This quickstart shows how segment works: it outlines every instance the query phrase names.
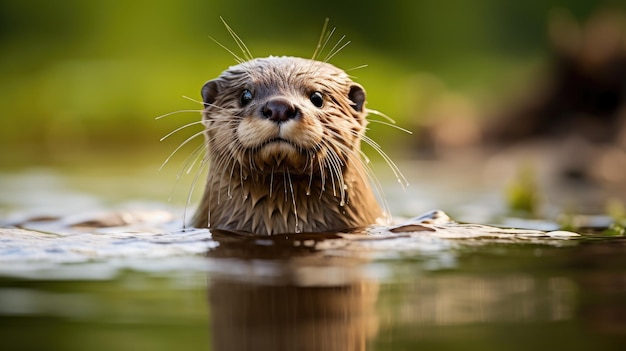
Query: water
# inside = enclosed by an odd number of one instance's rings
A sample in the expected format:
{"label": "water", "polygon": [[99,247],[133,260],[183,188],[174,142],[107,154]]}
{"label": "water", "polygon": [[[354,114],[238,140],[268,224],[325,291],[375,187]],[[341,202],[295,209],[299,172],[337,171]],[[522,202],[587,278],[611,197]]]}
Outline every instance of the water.
{"label": "water", "polygon": [[[2,174],[2,184],[9,185],[1,196],[5,229],[12,223],[25,223],[28,230],[4,229],[0,247],[0,337],[4,350],[345,350],[526,350],[530,349],[621,350],[626,343],[626,239],[587,233],[581,237],[537,235],[533,232],[463,236],[411,230],[380,229],[372,235],[340,234],[252,237],[203,230],[179,231],[184,205],[164,202],[171,189],[167,175],[146,176],[149,171],[124,168],[122,172],[28,169]],[[464,218],[491,218],[502,206],[495,191],[462,183],[473,181],[470,175],[463,180],[440,177],[433,184],[422,178],[406,194],[385,185],[392,210],[404,215],[441,207]],[[148,183],[137,189],[132,182],[138,177]],[[121,183],[124,189],[109,190]],[[184,199],[187,184],[181,184]]]}

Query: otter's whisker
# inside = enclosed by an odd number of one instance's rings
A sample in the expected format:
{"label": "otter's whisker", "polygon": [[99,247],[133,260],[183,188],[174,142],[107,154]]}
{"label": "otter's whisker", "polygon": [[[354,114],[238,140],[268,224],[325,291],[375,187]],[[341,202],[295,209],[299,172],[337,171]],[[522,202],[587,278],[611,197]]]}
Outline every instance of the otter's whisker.
{"label": "otter's whisker", "polygon": [[[235,162],[235,160],[227,154],[229,152],[224,148],[215,146],[212,148],[217,157],[212,158],[217,161],[213,168],[216,170],[222,170],[222,174],[220,178],[219,189],[221,189],[222,180],[226,177],[224,177],[228,169],[231,162]],[[212,144],[217,137],[211,138],[211,144]],[[221,190],[218,193],[218,199],[220,199]]]}
{"label": "otter's whisker", "polygon": [[348,41],[345,43],[340,47],[336,49],[336,48],[341,42],[345,37],[345,35],[340,38],[340,39],[337,43],[331,50],[328,55],[327,55],[323,61],[324,62],[329,62],[330,60],[331,59],[348,45],[352,42],[350,41]]}
{"label": "otter's whisker", "polygon": [[233,161],[230,173],[230,178],[227,189],[227,195],[228,199],[231,199],[233,197],[232,192],[232,181],[234,174],[234,170],[237,162]]}
{"label": "otter's whisker", "polygon": [[328,147],[329,152],[328,157],[329,164],[329,168],[331,171],[331,180],[333,188],[333,196],[337,196],[337,192],[335,180],[335,175],[337,178],[337,182],[340,189],[341,197],[343,201],[343,191],[344,193],[342,178],[341,176],[342,174],[339,157],[334,150]]}
{"label": "otter's whisker", "polygon": [[[345,70],[346,72],[360,69],[368,67],[368,64],[365,64],[358,66],[348,69]],[[350,76],[351,78],[354,76]]]}
{"label": "otter's whisker", "polygon": [[289,184],[289,186],[291,194],[292,203],[293,207],[293,211],[295,219],[295,232],[298,233],[300,232],[299,222],[297,206],[295,196],[293,184],[292,182],[290,173],[285,170]]}
{"label": "otter's whisker", "polygon": [[181,143],[166,159],[159,168],[160,172],[163,168],[169,161],[181,148],[192,140],[201,135],[203,135],[204,131],[201,131],[194,134]]}
{"label": "otter's whisker", "polygon": [[[243,166],[240,162],[239,164],[240,168],[240,183],[241,189],[244,189],[244,177]],[[243,195],[242,193],[242,199],[247,199],[248,195],[244,193]]]}
{"label": "otter's whisker", "polygon": [[248,157],[248,163],[250,170],[255,171],[258,169],[254,163],[254,161],[252,155],[249,154]]}
{"label": "otter's whisker", "polygon": [[[327,28],[329,21],[329,19],[330,18],[326,17],[324,23],[319,39],[314,52],[313,55],[312,60],[316,60],[321,51],[325,46],[328,41],[329,38],[326,39],[323,46],[322,47],[322,43],[324,40],[325,35],[326,36],[327,32]],[[332,36],[332,31],[331,34]]]}
{"label": "otter's whisker", "polygon": [[[202,159],[201,154],[203,152],[207,145],[207,143],[203,143],[191,152],[184,162],[183,166],[181,167],[181,171],[185,170],[186,168],[185,174],[190,174],[197,161],[200,159]],[[182,173],[178,175],[182,175]]]}
{"label": "otter's whisker", "polygon": [[362,156],[362,160],[364,165],[369,166],[371,164],[371,160],[370,159],[364,152],[360,151],[360,152]]}
{"label": "otter's whisker", "polygon": [[199,113],[203,111],[203,110],[190,109],[186,109],[184,110],[180,110],[171,112],[155,117],[155,120],[157,120],[173,115],[181,113]]}
{"label": "otter's whisker", "polygon": [[309,176],[309,180],[306,192],[306,196],[311,195],[311,190],[313,178],[314,170],[314,163],[315,155],[313,152],[309,152],[309,161],[310,159],[309,168],[310,172]]}
{"label": "otter's whisker", "polygon": [[[393,224],[393,219],[391,215],[391,210],[389,204],[386,199],[384,189],[381,184],[375,173],[370,165],[366,164],[362,164],[364,169],[365,175],[361,175],[362,177],[366,177],[373,186],[376,194],[383,207],[383,214],[385,217],[387,224]],[[365,157],[365,153],[361,150],[358,150],[362,157]],[[359,156],[354,156],[356,160],[360,160]]]}
{"label": "otter's whisker", "polygon": [[[190,188],[187,195],[187,199],[185,205],[183,213],[183,228],[186,228],[186,223],[187,209],[191,202],[191,199],[200,174],[202,174],[204,169],[208,164],[205,159],[204,159],[195,175]],[[210,212],[208,212],[207,226],[210,227]]]}
{"label": "otter's whisker", "polygon": [[[335,170],[331,160],[333,158],[329,156],[328,159],[325,160],[325,164],[327,168],[330,172],[329,177],[331,181],[332,189],[332,193],[335,198],[337,196],[335,180],[334,176],[335,172]],[[329,155],[331,154],[333,152],[330,152]]]}
{"label": "otter's whisker", "polygon": [[195,99],[185,95],[183,95],[182,98],[186,99],[193,102],[204,106],[205,103],[203,101]]}
{"label": "otter's whisker", "polygon": [[398,126],[395,124],[390,123],[383,121],[371,119],[368,119],[368,122],[371,122],[381,124],[399,130],[408,134],[411,135],[413,134],[412,131],[406,129]]}
{"label": "otter's whisker", "polygon": [[274,172],[275,170],[273,165],[272,168],[270,176],[270,182],[269,187],[270,185],[269,194],[269,198],[272,198],[273,189],[274,185]]}
{"label": "otter's whisker", "polygon": [[[369,160],[365,153],[360,149],[358,149],[358,153],[353,150],[349,149],[350,153],[350,158],[354,160],[354,162],[360,162],[363,167],[363,171],[360,175],[362,179],[367,180],[373,184],[374,188],[379,199],[382,204],[384,211],[383,211],[386,218],[386,222],[390,225],[393,221],[391,215],[391,211],[388,203],[382,186],[369,163]],[[364,163],[364,160],[367,160],[367,163]],[[346,149],[348,148],[344,146]]]}
{"label": "otter's whisker", "polygon": [[[376,151],[383,158],[390,168],[394,174],[397,180],[402,186],[404,188],[408,186],[408,182],[400,170],[390,157],[383,151],[379,144],[369,137],[355,132],[351,132],[352,135],[362,138],[362,140]],[[329,133],[336,136],[336,137],[341,138],[341,135],[329,129]]]}
{"label": "otter's whisker", "polygon": [[246,61],[251,60],[254,58],[250,51],[243,41],[236,33],[227,23],[220,15],[220,18],[223,23],[238,46],[246,59]]}
{"label": "otter's whisker", "polygon": [[[339,39],[335,44],[329,51],[325,58],[320,62],[328,62],[328,60],[329,56],[334,55],[334,51],[342,42],[346,37],[345,35],[344,35],[339,38]],[[331,37],[327,38],[330,39],[330,38]]]}
{"label": "otter's whisker", "polygon": [[318,162],[320,174],[321,184],[320,193],[319,198],[321,199],[324,192],[325,192],[326,188],[326,178],[325,173],[324,171],[326,162],[324,160],[323,162],[321,158],[318,158]]}
{"label": "otter's whisker", "polygon": [[[388,223],[393,223],[390,213],[391,213],[390,208],[385,196],[382,186],[369,164],[370,162],[366,154],[359,148],[355,150],[341,143],[333,143],[334,146],[340,149],[354,162],[359,162],[363,167],[359,174],[362,179],[366,181],[369,180],[374,186],[375,191],[383,206],[386,219]],[[328,133],[334,136],[336,140],[341,140],[344,138],[338,133],[328,128]],[[361,134],[357,132],[351,132],[351,135],[357,137],[361,137]]]}
{"label": "otter's whisker", "polygon": [[[334,166],[338,180],[340,189],[341,199],[341,205],[345,204],[345,196],[346,186],[345,181],[343,175],[343,168],[347,166],[347,162],[342,160],[336,152],[333,151],[329,154],[332,155],[331,159],[333,159]],[[351,156],[354,156],[354,151],[347,147],[339,143],[332,143],[332,145],[340,150],[342,154],[349,160]]]}
{"label": "otter's whisker", "polygon": [[246,61],[240,57],[231,50],[221,43],[215,39],[211,36],[209,36],[210,39],[233,56],[238,63],[242,64]]}
{"label": "otter's whisker", "polygon": [[[228,158],[225,160],[220,159],[220,167],[215,167],[218,169],[222,169],[222,175],[220,178],[218,190],[217,204],[220,205],[221,203],[222,183],[225,177],[225,173],[226,173],[231,162],[232,160],[233,164],[233,168],[235,163],[235,162],[232,158]],[[227,192],[227,196],[231,195],[230,194],[230,181]]]}
{"label": "otter's whisker", "polygon": [[[176,180],[169,195],[168,201],[171,201],[174,192],[182,177],[182,174],[186,168],[188,175],[191,171],[191,170],[199,158],[200,154],[205,149],[208,144],[209,143],[205,141],[190,153],[185,160],[185,161],[179,172],[176,175]],[[193,158],[193,163],[188,168],[187,166]]]}
{"label": "otter's whisker", "polygon": [[404,189],[407,185],[408,187],[408,182],[400,170],[397,166],[391,159],[382,149],[377,143],[367,136],[363,136],[363,141],[369,145],[380,155],[381,155],[392,171],[396,177],[397,180],[401,185]]}
{"label": "otter's whisker", "polygon": [[177,128],[160,139],[159,141],[162,141],[166,139],[177,132],[191,126],[199,124],[201,124],[204,122],[201,120],[197,121],[196,121],[189,123]]}
{"label": "otter's whisker", "polygon": [[396,124],[396,121],[387,115],[379,111],[370,109],[368,107],[367,112],[369,114],[374,114],[382,117],[388,121],[389,123]]}

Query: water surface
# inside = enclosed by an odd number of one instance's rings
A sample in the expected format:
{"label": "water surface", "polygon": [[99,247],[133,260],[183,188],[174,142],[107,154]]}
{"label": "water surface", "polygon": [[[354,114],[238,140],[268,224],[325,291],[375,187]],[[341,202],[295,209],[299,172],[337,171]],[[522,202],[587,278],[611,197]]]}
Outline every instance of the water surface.
{"label": "water surface", "polygon": [[[181,185],[183,195],[167,203],[172,184],[168,174],[152,174],[144,168],[123,167],[118,171],[40,169],[20,169],[2,174],[2,197],[4,242],[0,242],[0,336],[8,350],[162,350],[183,349],[214,350],[389,350],[437,349],[446,350],[525,350],[529,349],[622,350],[626,342],[626,241],[621,237],[586,234],[579,237],[532,235],[487,236],[452,238],[427,232],[378,232],[370,235],[334,233],[269,237],[240,236],[219,231],[179,230],[185,207],[187,183]],[[391,209],[404,216],[440,207],[463,218],[496,218],[503,206],[497,190],[472,182],[471,173],[463,179],[443,176],[432,182],[421,179],[405,192],[388,182],[384,183]],[[28,232],[10,228],[12,224],[27,223]],[[139,175],[145,182],[133,182]]]}

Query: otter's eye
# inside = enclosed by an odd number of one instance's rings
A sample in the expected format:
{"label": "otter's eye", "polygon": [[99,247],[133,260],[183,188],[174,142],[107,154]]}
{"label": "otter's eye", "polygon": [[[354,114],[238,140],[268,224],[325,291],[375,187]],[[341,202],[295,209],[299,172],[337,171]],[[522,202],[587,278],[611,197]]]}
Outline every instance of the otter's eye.
{"label": "otter's eye", "polygon": [[242,93],[240,99],[240,100],[242,106],[246,106],[253,98],[253,94],[248,89],[244,89]]}
{"label": "otter's eye", "polygon": [[323,97],[321,93],[316,91],[317,92],[312,93],[310,97],[310,100],[315,107],[321,108],[323,104]]}

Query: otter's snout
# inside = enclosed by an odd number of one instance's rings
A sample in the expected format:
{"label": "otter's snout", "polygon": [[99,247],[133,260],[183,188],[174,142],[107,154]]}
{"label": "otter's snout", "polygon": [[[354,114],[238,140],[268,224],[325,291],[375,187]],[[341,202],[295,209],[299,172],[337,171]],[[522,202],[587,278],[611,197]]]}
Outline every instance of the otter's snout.
{"label": "otter's snout", "polygon": [[293,105],[290,101],[282,98],[276,98],[269,101],[261,108],[261,112],[262,116],[268,119],[277,123],[287,122],[288,120],[297,118],[300,114],[299,109]]}

